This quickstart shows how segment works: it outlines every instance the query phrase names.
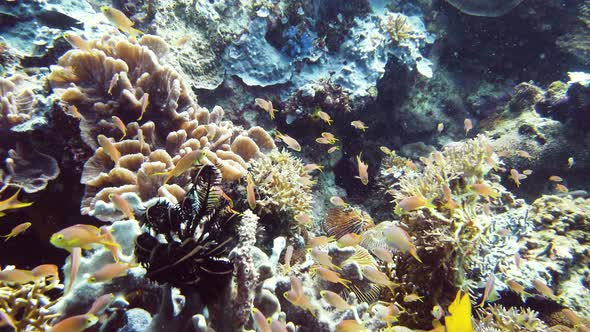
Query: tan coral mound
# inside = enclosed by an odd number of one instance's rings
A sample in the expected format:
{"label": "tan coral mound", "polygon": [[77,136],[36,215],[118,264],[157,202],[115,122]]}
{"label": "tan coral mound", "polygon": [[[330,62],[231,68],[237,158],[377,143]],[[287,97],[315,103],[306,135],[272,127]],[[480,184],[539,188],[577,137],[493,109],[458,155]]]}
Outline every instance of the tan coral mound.
{"label": "tan coral mound", "polygon": [[[69,51],[59,59],[59,66],[53,66],[50,80],[63,107],[79,118],[83,141],[96,150],[94,156],[85,164],[81,182],[86,185],[86,192],[82,202],[82,213],[92,213],[98,201],[108,204],[110,193],[135,193],[144,201],[157,197],[165,197],[174,203],[181,199],[190,181],[190,167],[184,170],[176,168],[182,157],[196,150],[202,156],[197,162],[218,166],[226,182],[238,180],[247,173],[248,162],[275,148],[274,141],[264,129],[256,127],[247,130],[223,120],[224,110],[215,106],[212,111],[199,106],[181,76],[170,66],[159,62],[170,49],[160,37],[145,35],[139,41],[106,36],[102,40],[90,42],[93,48],[89,50],[74,49]],[[97,137],[101,135],[114,138],[123,138],[122,126],[117,126],[118,117],[125,125],[125,140],[119,142],[111,141],[115,151],[106,146],[99,146]],[[112,221],[114,216],[96,216],[102,219]],[[174,173],[166,184],[166,174],[155,173]]]}
{"label": "tan coral mound", "polygon": [[33,91],[33,83],[30,78],[22,75],[16,75],[6,78],[0,78],[0,127],[9,128],[31,119],[38,101]]}
{"label": "tan coral mound", "polygon": [[252,160],[249,164],[249,170],[255,184],[257,194],[261,197],[257,202],[265,211],[277,213],[284,212],[288,214],[292,217],[300,213],[309,213],[311,209],[311,204],[313,200],[312,191],[312,182],[301,160],[285,150],[282,151],[274,150],[264,157]]}

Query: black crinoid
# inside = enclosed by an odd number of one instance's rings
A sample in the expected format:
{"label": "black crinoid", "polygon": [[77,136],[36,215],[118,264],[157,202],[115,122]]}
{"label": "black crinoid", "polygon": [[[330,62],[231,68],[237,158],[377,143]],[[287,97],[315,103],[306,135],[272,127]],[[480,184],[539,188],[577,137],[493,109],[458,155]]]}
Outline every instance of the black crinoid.
{"label": "black crinoid", "polygon": [[[147,269],[146,278],[161,284],[168,284],[188,293],[196,291],[205,299],[218,292],[229,282],[233,266],[227,258],[227,254],[235,245],[235,227],[238,217],[227,210],[225,201],[221,202],[218,195],[221,176],[216,167],[207,165],[200,168],[193,180],[192,186],[181,203],[174,206],[162,200],[147,209],[142,219],[142,224],[147,231],[137,237],[135,245],[135,253],[139,262]],[[167,242],[159,241],[163,237]]]}

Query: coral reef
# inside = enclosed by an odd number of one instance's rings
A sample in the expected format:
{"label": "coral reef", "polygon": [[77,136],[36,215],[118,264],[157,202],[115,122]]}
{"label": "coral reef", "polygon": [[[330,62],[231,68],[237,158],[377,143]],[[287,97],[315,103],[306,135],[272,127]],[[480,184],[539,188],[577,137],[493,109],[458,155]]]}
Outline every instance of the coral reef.
{"label": "coral reef", "polygon": [[314,183],[309,174],[305,169],[301,160],[286,150],[274,150],[262,158],[254,160],[249,163],[249,172],[252,176],[257,192],[260,197],[257,202],[265,213],[278,214],[286,213],[287,219],[292,219],[298,214],[309,214],[311,209],[313,200],[311,189]]}

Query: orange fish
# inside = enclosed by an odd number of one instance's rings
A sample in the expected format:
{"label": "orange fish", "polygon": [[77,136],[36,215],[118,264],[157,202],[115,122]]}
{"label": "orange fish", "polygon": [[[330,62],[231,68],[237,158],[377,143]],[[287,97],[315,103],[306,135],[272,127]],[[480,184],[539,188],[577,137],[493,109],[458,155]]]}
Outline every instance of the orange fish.
{"label": "orange fish", "polygon": [[362,151],[360,154],[356,156],[356,158],[358,166],[358,173],[359,175],[355,177],[359,179],[360,179],[363,185],[368,185],[369,178],[368,177],[368,165],[361,160]]}
{"label": "orange fish", "polygon": [[348,205],[341,197],[337,196],[333,196],[328,200],[334,205],[340,207],[344,207]]}
{"label": "orange fish", "polygon": [[388,276],[374,267],[369,265],[362,265],[362,275],[369,280],[369,281],[378,285],[388,287],[393,295],[395,296],[395,292],[394,292],[393,288],[399,286],[399,285],[390,280]]}
{"label": "orange fish", "polygon": [[181,37],[174,42],[174,46],[176,47],[180,47],[186,44],[191,38],[191,36],[189,35],[185,35]]}
{"label": "orange fish", "polygon": [[115,164],[117,168],[119,164],[119,159],[121,158],[121,154],[111,140],[109,140],[106,136],[102,135],[98,135],[97,139],[104,152],[108,155]]}
{"label": "orange fish", "polygon": [[320,296],[330,305],[341,311],[346,310],[351,308],[351,305],[350,305],[341,297],[336,293],[327,290],[324,290],[320,291]]}
{"label": "orange fish", "polygon": [[278,139],[287,144],[287,147],[295,151],[299,152],[301,151],[301,147],[299,143],[293,138],[285,134],[283,134],[277,131],[276,135]]}
{"label": "orange fish", "polygon": [[469,131],[473,129],[473,125],[471,120],[467,118],[464,120],[464,124],[465,134],[467,136]]}
{"label": "orange fish", "polygon": [[115,73],[111,79],[107,93],[110,95],[112,95],[112,90],[114,89],[118,82],[120,77],[118,73]]}
{"label": "orange fish", "polygon": [[285,251],[284,260],[285,272],[287,273],[290,271],[291,263],[292,256],[294,251],[294,247],[292,245],[288,245],[290,246],[287,246]]}
{"label": "orange fish", "polygon": [[305,164],[303,168],[306,173],[311,173],[317,170],[318,170],[321,172],[322,172],[323,166],[318,165],[314,163],[310,164]]}
{"label": "orange fish", "polygon": [[535,289],[543,296],[552,299],[556,298],[555,297],[555,295],[553,291],[544,281],[539,279],[536,279],[532,281],[532,283]]}
{"label": "orange fish", "polygon": [[5,242],[9,240],[9,239],[17,236],[27,230],[32,224],[33,223],[27,222],[23,223],[22,223],[14,227],[9,234],[5,235],[1,235],[0,237],[5,237]]}
{"label": "orange fish", "polygon": [[512,280],[508,280],[506,283],[511,290],[518,294],[529,295],[525,290],[524,286],[520,284],[516,281],[511,279]]}
{"label": "orange fish", "polygon": [[430,209],[434,209],[436,208],[432,203],[421,196],[411,196],[403,199],[397,203],[397,206],[405,211],[412,211],[424,208]]}
{"label": "orange fish", "polygon": [[305,213],[301,212],[296,215],[295,215],[294,219],[296,220],[299,225],[306,225],[312,222],[311,218]]}
{"label": "orange fish", "polygon": [[316,270],[321,279],[333,283],[339,283],[346,287],[347,288],[349,288],[348,284],[352,282],[351,281],[346,279],[341,278],[341,274],[328,269],[321,266],[317,266]]}
{"label": "orange fish", "polygon": [[495,199],[495,198],[499,197],[500,194],[494,189],[490,186],[486,184],[482,183],[476,183],[471,186],[472,190],[481,196],[486,197],[491,197]]}
{"label": "orange fish", "polygon": [[88,51],[92,49],[92,43],[75,34],[71,32],[64,32],[63,37],[72,47],[86,51]]}
{"label": "orange fish", "polygon": [[142,120],[143,117],[149,105],[149,94],[145,92],[139,101],[141,102],[141,111],[140,115],[137,120],[138,121]]}
{"label": "orange fish", "polygon": [[316,247],[326,245],[334,241],[335,240],[333,236],[328,237],[326,236],[317,236],[313,238],[311,238],[308,242],[308,246],[311,247]]}
{"label": "orange fish", "polygon": [[250,174],[249,173],[246,177],[247,185],[247,201],[249,206],[251,210],[254,210],[256,206],[256,202],[255,187],[253,180]]}
{"label": "orange fish", "polygon": [[97,316],[93,314],[83,314],[70,317],[63,320],[52,326],[47,332],[82,332],[88,328],[96,324],[100,320]]}
{"label": "orange fish", "polygon": [[558,183],[557,182],[555,189],[558,191],[563,193],[567,193],[569,191],[567,187],[565,185]]}
{"label": "orange fish", "polygon": [[153,176],[168,175],[164,182],[165,185],[172,177],[179,176],[191,168],[196,164],[199,164],[206,154],[205,150],[201,151],[197,150],[194,150],[182,156],[182,157],[171,170],[164,172],[158,172],[151,175]]}
{"label": "orange fish", "polygon": [[515,169],[511,169],[510,172],[510,176],[509,176],[515,183],[517,187],[519,187],[521,183],[520,180],[525,179],[526,179],[527,176],[523,174],[519,174],[519,172]]}
{"label": "orange fish", "polygon": [[333,121],[330,116],[330,115],[320,110],[318,110],[316,114],[317,114],[317,116],[329,125],[331,125]]}
{"label": "orange fish", "polygon": [[327,150],[328,154],[330,154],[334,152],[339,150],[340,148],[338,146],[334,146],[332,147]]}
{"label": "orange fish", "polygon": [[410,253],[418,262],[423,263],[417,254],[416,246],[412,242],[411,238],[407,232],[403,229],[395,225],[391,225],[383,230],[383,233],[385,241],[389,246],[396,248],[401,251]]}
{"label": "orange fish", "polygon": [[260,332],[271,332],[272,330],[269,321],[260,310],[254,307],[252,307],[251,312],[251,316],[255,326]]}
{"label": "orange fish", "polygon": [[121,195],[114,193],[108,194],[108,198],[112,201],[116,208],[120,210],[129,220],[136,220],[132,208],[126,199],[124,199]]}
{"label": "orange fish", "polygon": [[122,120],[118,117],[116,116],[112,116],[113,121],[116,127],[122,132],[122,136],[119,140],[119,141],[123,140],[124,136],[125,138],[127,134],[126,130],[126,127]]}
{"label": "orange fish", "polygon": [[561,182],[564,180],[560,177],[555,175],[553,175],[548,178],[550,181],[557,182]]}
{"label": "orange fish", "polygon": [[363,236],[355,233],[348,233],[339,238],[337,241],[339,247],[343,247],[354,246],[358,245],[362,242],[363,238]]}
{"label": "orange fish", "polygon": [[259,98],[255,98],[255,104],[261,108],[268,113],[269,113],[271,120],[274,120],[275,116],[275,112],[279,111],[275,109],[274,108],[272,102]]}
{"label": "orange fish", "polygon": [[366,126],[363,122],[359,120],[356,120],[351,122],[351,126],[352,126],[357,129],[362,130],[364,132],[367,128],[368,130],[368,126]]}
{"label": "orange fish", "polygon": [[91,307],[87,313],[87,314],[91,314],[98,315],[108,308],[115,298],[114,294],[110,293],[99,296],[100,297],[96,298]]}
{"label": "orange fish", "polygon": [[531,159],[532,159],[531,155],[527,152],[522,150],[517,150],[515,151],[518,156],[519,154],[519,156],[530,160]]}
{"label": "orange fish", "polygon": [[[328,269],[333,269],[342,270],[340,267],[332,263],[332,259],[330,255],[326,252],[316,247],[313,247],[309,249],[310,254],[314,261],[319,264]],[[333,238],[327,238],[333,242]]]}
{"label": "orange fish", "polygon": [[87,281],[91,283],[100,282],[108,282],[115,278],[127,275],[127,270],[131,267],[130,264],[118,262],[119,263],[110,263],[103,266],[94,272],[88,277]]}

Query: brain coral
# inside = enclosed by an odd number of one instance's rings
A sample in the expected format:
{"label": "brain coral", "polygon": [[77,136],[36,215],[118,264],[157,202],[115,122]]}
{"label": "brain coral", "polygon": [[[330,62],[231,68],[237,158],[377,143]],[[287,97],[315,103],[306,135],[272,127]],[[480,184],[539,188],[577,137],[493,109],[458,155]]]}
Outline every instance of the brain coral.
{"label": "brain coral", "polygon": [[[220,169],[224,180],[229,181],[237,180],[247,172],[247,162],[260,157],[275,147],[273,140],[264,129],[257,127],[246,130],[222,119],[224,112],[219,106],[210,111],[200,107],[180,76],[172,67],[158,62],[167,55],[168,45],[158,37],[147,35],[138,41],[109,37],[88,44],[93,46],[86,50],[78,49],[70,50],[60,58],[59,65],[52,68],[50,80],[60,101],[66,105],[65,109],[80,119],[80,126],[83,141],[95,150],[95,154],[85,164],[81,182],[86,185],[86,192],[82,202],[82,213],[93,213],[97,203],[109,205],[108,195],[112,193],[136,193],[143,202],[158,196],[167,198],[175,203],[184,196],[186,187],[190,182],[190,169],[175,176],[165,184],[166,176],[156,176],[155,173],[174,172],[181,158],[192,151],[199,151],[200,163],[214,165]],[[121,214],[110,214],[96,215],[103,220],[116,220]],[[98,135],[121,138],[119,142],[109,139],[98,144]],[[116,125],[119,119],[127,125]]]}

